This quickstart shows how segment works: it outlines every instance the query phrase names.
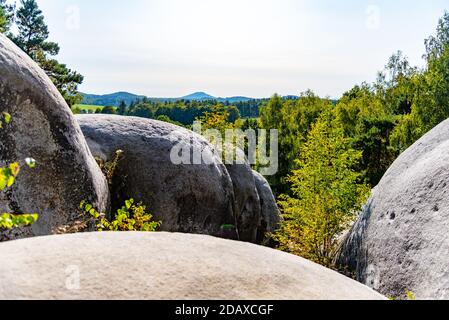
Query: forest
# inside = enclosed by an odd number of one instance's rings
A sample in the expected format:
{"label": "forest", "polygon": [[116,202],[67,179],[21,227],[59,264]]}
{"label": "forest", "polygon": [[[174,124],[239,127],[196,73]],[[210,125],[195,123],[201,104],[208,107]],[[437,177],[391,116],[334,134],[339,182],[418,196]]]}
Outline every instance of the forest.
{"label": "forest", "polygon": [[133,101],[128,104],[124,101],[120,101],[117,107],[113,106],[99,106],[86,109],[83,104],[74,105],[72,109],[75,114],[92,113],[113,114],[134,116],[155,119],[168,117],[172,122],[186,126],[191,126],[196,119],[214,111],[219,112],[225,110],[229,113],[229,117],[228,121],[232,123],[239,119],[255,119],[260,117],[260,109],[270,99],[253,99],[231,103],[227,101],[223,102],[215,100],[185,100],[185,99],[170,101],[157,101],[147,98],[140,98]]}

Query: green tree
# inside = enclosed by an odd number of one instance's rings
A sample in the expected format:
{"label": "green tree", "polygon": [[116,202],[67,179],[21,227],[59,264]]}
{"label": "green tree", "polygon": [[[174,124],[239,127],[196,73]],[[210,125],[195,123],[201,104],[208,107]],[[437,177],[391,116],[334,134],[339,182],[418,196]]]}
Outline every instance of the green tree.
{"label": "green tree", "polygon": [[370,189],[364,184],[360,182],[361,175],[353,169],[362,158],[362,153],[351,148],[351,141],[345,136],[343,126],[328,110],[320,116],[318,121],[313,125],[306,142],[302,148],[299,160],[297,162],[299,169],[294,171],[288,180],[291,184],[293,196],[285,195],[281,197],[280,206],[283,212],[284,219],[278,232],[274,235],[274,239],[279,242],[280,249],[306,258],[328,267],[332,267],[338,241],[338,236],[349,227],[351,222],[355,219],[357,211],[366,200]]}
{"label": "green tree", "polygon": [[111,106],[107,106],[103,108],[102,109],[100,113],[105,114],[109,114],[113,115],[117,114],[116,108],[115,108]]}
{"label": "green tree", "polygon": [[291,108],[292,102],[283,100],[279,95],[275,94],[266,105],[263,106],[260,111],[260,120],[262,128],[269,130],[274,129],[279,131],[279,169],[277,174],[269,178],[270,185],[272,186],[273,192],[277,195],[288,192],[288,185],[285,179],[294,165],[290,156],[292,153],[299,154],[300,138],[299,134],[294,141],[291,136],[293,125],[290,116],[286,110]]}
{"label": "green tree", "polygon": [[47,41],[49,35],[48,26],[45,24],[43,15],[37,4],[36,0],[21,0],[21,5],[17,11],[16,16],[16,21],[18,30],[18,34],[12,37],[12,39],[16,44],[18,46],[33,59],[37,59],[37,54],[40,52],[53,56],[58,54],[60,49],[57,43]]}
{"label": "green tree", "polygon": [[436,34],[431,36],[425,40],[426,52],[425,56],[427,60],[438,59],[444,52],[449,44],[449,12],[445,12],[442,18],[439,20],[436,32]]}
{"label": "green tree", "polygon": [[228,114],[229,115],[227,121],[231,122],[229,123],[234,123],[240,119],[241,117],[240,112],[237,107],[233,106],[227,106],[229,107],[224,107],[224,109]]}
{"label": "green tree", "polygon": [[119,105],[117,113],[120,115],[125,115],[127,110],[127,106],[125,102],[125,101],[122,100]]}
{"label": "green tree", "polygon": [[14,12],[15,6],[6,4],[6,0],[0,0],[0,33],[7,33],[13,21],[14,16]]}
{"label": "green tree", "polygon": [[361,173],[364,181],[372,187],[375,187],[380,181],[385,173],[394,161],[398,155],[398,151],[390,146],[391,135],[396,125],[396,121],[394,116],[385,116],[383,117],[363,117],[359,119],[356,126],[354,135],[350,137],[351,141],[351,145],[354,149],[362,152],[362,158],[356,168],[357,172]]}
{"label": "green tree", "polygon": [[8,22],[7,19],[5,10],[0,6],[0,33],[3,33],[7,31]]}
{"label": "green tree", "polygon": [[128,110],[128,115],[131,116],[146,118],[151,119],[154,117],[154,113],[151,105],[147,103],[139,103],[131,109]]}
{"label": "green tree", "polygon": [[383,80],[384,80],[383,86],[379,86],[379,80],[382,80],[380,75],[377,86],[378,94],[382,99],[386,109],[390,113],[401,115],[410,114],[416,90],[416,81],[420,76],[419,70],[415,67],[411,67],[406,56],[404,56],[400,50],[390,58],[385,71],[388,75],[388,78],[384,76]]}
{"label": "green tree", "polygon": [[445,120],[449,117],[449,42],[445,47],[440,56],[436,57],[431,56],[431,57],[428,61],[428,67],[421,80],[417,89],[414,106],[412,112],[421,122],[423,126],[424,133],[430,130],[441,122]]}
{"label": "green tree", "polygon": [[64,64],[59,63],[56,59],[50,59],[41,52],[37,54],[37,62],[46,73],[55,85],[64,98],[67,103],[70,107],[81,102],[83,99],[82,95],[78,91],[78,86],[83,82],[84,78],[82,75],[70,69]]}
{"label": "green tree", "polygon": [[261,108],[260,115],[261,113],[260,121],[263,128],[268,130],[275,129],[279,130],[279,172],[274,176],[268,178],[275,194],[290,193],[289,186],[286,178],[297,166],[295,161],[300,153],[301,148],[305,141],[308,133],[312,125],[323,111],[333,108],[332,102],[327,99],[321,99],[310,90],[301,94],[300,98],[296,100],[287,100],[275,94],[266,105]]}
{"label": "green tree", "polygon": [[414,72],[407,72],[405,77],[402,77],[402,82],[398,82],[395,88],[400,91],[405,92],[408,103],[411,107],[409,112],[403,113],[399,119],[398,124],[391,138],[391,143],[393,147],[402,152],[422,136],[441,122],[449,118],[449,14],[447,11],[439,21],[435,35],[431,36],[425,40],[426,50],[425,56],[427,64],[426,68],[418,73],[415,67]]}
{"label": "green tree", "polygon": [[83,110],[78,106],[74,107],[72,107],[72,110],[73,114],[83,114]]}
{"label": "green tree", "polygon": [[173,124],[179,126],[184,126],[180,123],[172,120],[167,116],[165,115],[161,115],[159,116],[158,116],[156,120],[164,122]]}
{"label": "green tree", "polygon": [[229,114],[227,110],[221,109],[215,109],[215,112],[206,112],[205,115],[196,119],[197,121],[201,122],[202,130],[215,129],[221,132],[223,139],[227,130],[237,129],[236,128],[235,124],[229,121]]}
{"label": "green tree", "polygon": [[48,27],[45,23],[43,14],[37,4],[36,0],[21,0],[20,6],[16,14],[16,23],[18,31],[17,35],[10,35],[11,39],[26,53],[34,60],[38,63],[41,68],[45,71],[70,106],[80,102],[82,98],[78,92],[78,86],[83,80],[83,76],[76,72],[70,69],[64,64],[59,63],[57,60],[49,57],[58,55],[60,49],[58,44],[54,42],[48,41],[49,33]]}
{"label": "green tree", "polygon": [[376,186],[388,168],[398,155],[395,149],[390,147],[390,138],[395,127],[397,118],[391,111],[392,107],[386,103],[384,96],[392,96],[391,92],[384,95],[385,90],[384,83],[377,93],[375,88],[365,83],[360,86],[356,86],[344,94],[342,98],[337,104],[333,111],[335,116],[343,126],[345,135],[350,138],[352,147],[362,153],[362,158],[357,168],[358,172],[362,173],[364,181],[372,186]]}
{"label": "green tree", "polygon": [[422,125],[417,117],[413,114],[408,114],[400,117],[398,122],[393,131],[390,137],[390,143],[393,148],[399,153],[404,151],[416,141],[425,133]]}

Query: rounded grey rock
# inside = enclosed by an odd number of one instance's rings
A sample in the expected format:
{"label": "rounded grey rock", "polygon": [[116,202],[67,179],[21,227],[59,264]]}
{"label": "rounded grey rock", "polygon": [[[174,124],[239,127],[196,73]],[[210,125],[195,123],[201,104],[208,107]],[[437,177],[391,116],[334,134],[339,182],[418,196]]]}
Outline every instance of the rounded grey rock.
{"label": "rounded grey rock", "polygon": [[245,160],[238,163],[236,160],[234,164],[225,164],[233,184],[235,199],[235,209],[239,236],[239,240],[256,243],[258,239],[258,231],[261,225],[261,204],[251,167],[246,160],[244,153],[241,149],[236,148],[236,152],[238,153],[237,159]]}
{"label": "rounded grey rock", "polygon": [[343,243],[338,263],[350,274],[363,283],[388,296],[404,298],[407,292],[412,292],[417,299],[449,299],[449,182],[449,119],[432,130],[403,153],[388,170],[379,184],[374,190],[360,217]]}
{"label": "rounded grey rock", "polygon": [[275,232],[279,227],[281,220],[281,214],[276,202],[275,196],[273,195],[272,190],[267,180],[259,173],[253,170],[253,174],[258,194],[260,199],[261,213],[261,217],[259,225],[258,234],[258,243],[262,243],[266,238],[267,234]]}
{"label": "rounded grey rock", "polygon": [[143,118],[108,115],[78,115],[77,119],[85,136],[91,150],[95,157],[107,162],[113,161],[118,150],[124,151],[113,174],[111,190],[111,202],[113,211],[123,205],[126,200],[133,198],[137,202],[142,202],[154,216],[156,221],[162,221],[162,231],[193,233],[219,235],[223,226],[237,224],[233,209],[234,197],[233,184],[226,168],[211,145],[201,136],[189,130],[167,123]]}
{"label": "rounded grey rock", "polygon": [[114,300],[118,299],[191,300],[219,299],[224,300],[278,300],[282,299],[337,300],[381,300],[385,298],[367,287],[342,275],[296,256],[264,247],[251,244],[198,235],[158,233],[106,232],[44,237],[0,243],[0,299],[69,299]]}
{"label": "rounded grey rock", "polygon": [[[58,227],[69,223],[79,215],[79,205],[81,201],[86,200],[100,210],[108,210],[108,189],[106,180],[90,152],[79,126],[63,98],[42,69],[5,36],[0,34],[0,116],[5,112],[12,116],[10,124],[4,123],[0,131],[0,167],[4,167],[14,162],[20,162],[22,169],[14,185],[5,192],[0,192],[0,212],[20,214],[25,213],[39,213],[39,220],[30,228],[22,229],[15,234],[3,234],[2,238],[51,234]],[[29,157],[35,158],[37,164],[35,169],[27,168],[24,160]]]}

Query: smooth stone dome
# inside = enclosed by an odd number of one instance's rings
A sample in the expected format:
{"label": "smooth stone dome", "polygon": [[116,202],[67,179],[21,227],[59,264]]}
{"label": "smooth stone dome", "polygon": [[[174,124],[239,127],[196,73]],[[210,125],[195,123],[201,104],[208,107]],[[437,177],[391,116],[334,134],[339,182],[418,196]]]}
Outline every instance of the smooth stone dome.
{"label": "smooth stone dome", "polygon": [[[142,118],[111,115],[78,115],[77,119],[85,136],[91,150],[95,157],[108,162],[113,161],[118,150],[123,150],[123,157],[118,162],[112,178],[112,208],[116,209],[122,206],[126,200],[133,198],[138,202],[142,202],[154,216],[156,221],[162,221],[162,231],[219,235],[223,225],[236,225],[237,221],[234,212],[234,191],[231,179],[225,166],[215,153],[213,147],[201,136],[191,131],[168,123]],[[195,161],[195,157],[204,155],[205,161]],[[183,157],[187,162],[178,163]],[[173,155],[181,157],[173,161]]]}
{"label": "smooth stone dome", "polygon": [[[247,161],[241,161],[241,163],[227,164],[226,165],[227,170],[231,178],[233,184],[235,199],[235,205],[234,210],[236,213],[237,226],[240,240],[255,243],[258,241],[258,232],[262,227],[263,223],[261,215],[261,204],[260,199],[251,167]],[[245,159],[245,153],[240,149],[236,148],[237,158],[242,160]]]}
{"label": "smooth stone dome", "polygon": [[261,209],[261,221],[260,226],[258,232],[258,242],[262,242],[267,239],[265,234],[275,232],[279,227],[281,220],[281,214],[276,202],[275,196],[274,196],[271,188],[267,180],[259,172],[253,171],[254,178],[260,201]]}
{"label": "smooth stone dome", "polygon": [[417,299],[449,299],[449,234],[449,120],[446,120],[428,133],[403,153],[389,169],[379,184],[374,190],[359,219],[343,243],[339,262],[343,269],[356,276],[357,279],[387,296],[404,297],[407,292],[413,292]]}
{"label": "smooth stone dome", "polygon": [[[11,115],[11,122],[0,129],[0,167],[4,167],[14,162],[21,161],[22,169],[14,185],[5,192],[0,193],[0,212],[17,213],[39,213],[39,220],[31,228],[0,234],[0,240],[28,236],[52,234],[59,226],[70,224],[79,214],[79,205],[84,199],[102,211],[107,210],[109,193],[106,179],[91,154],[79,126],[63,98],[42,69],[5,36],[0,34],[0,116],[4,111]],[[25,165],[24,160],[29,157],[35,158],[37,165],[32,171]]]}
{"label": "smooth stone dome", "polygon": [[197,299],[218,299],[233,300],[238,299],[261,300],[296,299],[384,299],[381,295],[361,284],[323,267],[293,255],[251,244],[198,235],[159,233],[112,232],[108,233],[87,233],[36,238],[0,243],[0,299]]}

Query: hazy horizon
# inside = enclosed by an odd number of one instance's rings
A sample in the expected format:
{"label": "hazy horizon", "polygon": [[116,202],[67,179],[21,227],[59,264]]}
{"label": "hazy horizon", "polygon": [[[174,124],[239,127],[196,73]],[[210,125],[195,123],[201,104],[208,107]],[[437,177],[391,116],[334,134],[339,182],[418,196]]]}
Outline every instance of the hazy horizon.
{"label": "hazy horizon", "polygon": [[446,1],[438,0],[432,2],[414,1],[346,1],[340,4],[334,1],[252,0],[241,1],[171,0],[131,0],[125,4],[121,1],[53,0],[38,0],[50,30],[50,40],[58,42],[62,48],[58,59],[86,77],[79,91],[92,94],[105,94],[122,91],[153,97],[180,97],[196,92],[204,92],[217,97],[244,96],[254,98],[265,98],[277,93],[284,95],[296,95],[310,88],[321,96],[337,98],[351,87],[364,81],[372,82],[394,52],[401,49],[413,64],[421,66],[425,38],[434,33],[438,20],[444,13]]}

